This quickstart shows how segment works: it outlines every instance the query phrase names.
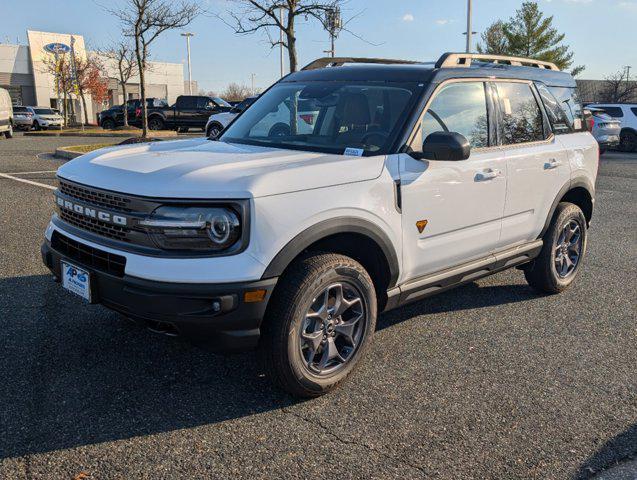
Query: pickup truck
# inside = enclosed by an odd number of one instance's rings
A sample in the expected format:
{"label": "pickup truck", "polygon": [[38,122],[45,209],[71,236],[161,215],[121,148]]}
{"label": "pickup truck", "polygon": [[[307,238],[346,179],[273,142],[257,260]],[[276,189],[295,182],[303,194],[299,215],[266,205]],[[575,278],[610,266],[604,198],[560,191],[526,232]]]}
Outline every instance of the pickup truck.
{"label": "pickup truck", "polygon": [[178,97],[175,104],[171,106],[157,107],[148,108],[148,126],[150,130],[177,129],[180,131],[186,131],[191,128],[196,128],[204,130],[209,117],[213,114],[231,110],[232,106],[224,100],[218,97],[198,96],[183,95]]}

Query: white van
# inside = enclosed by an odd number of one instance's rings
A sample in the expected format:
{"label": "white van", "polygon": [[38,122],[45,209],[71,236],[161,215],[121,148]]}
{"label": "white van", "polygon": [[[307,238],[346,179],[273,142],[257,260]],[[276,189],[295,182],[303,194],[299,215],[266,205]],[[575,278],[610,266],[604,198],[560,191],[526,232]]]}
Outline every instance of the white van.
{"label": "white van", "polygon": [[7,138],[13,138],[13,115],[12,102],[9,94],[7,90],[0,88],[0,133],[4,133]]}

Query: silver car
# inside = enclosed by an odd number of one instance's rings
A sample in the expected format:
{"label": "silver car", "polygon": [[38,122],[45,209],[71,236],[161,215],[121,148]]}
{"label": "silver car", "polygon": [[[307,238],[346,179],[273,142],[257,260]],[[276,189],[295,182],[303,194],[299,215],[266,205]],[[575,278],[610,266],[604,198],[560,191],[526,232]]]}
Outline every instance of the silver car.
{"label": "silver car", "polygon": [[63,117],[55,110],[49,107],[39,107],[26,107],[32,114],[32,125],[35,130],[45,130],[49,128],[56,128],[61,129],[63,125]]}
{"label": "silver car", "polygon": [[13,118],[13,122],[14,126],[18,129],[30,130],[33,125],[33,114],[29,107],[17,106],[13,108],[14,115]]}
{"label": "silver car", "polygon": [[598,108],[591,106],[585,108],[590,111],[592,115],[591,119],[593,123],[592,124],[591,132],[599,144],[600,154],[603,154],[608,148],[616,148],[620,142],[621,122],[608,115],[603,109]]}

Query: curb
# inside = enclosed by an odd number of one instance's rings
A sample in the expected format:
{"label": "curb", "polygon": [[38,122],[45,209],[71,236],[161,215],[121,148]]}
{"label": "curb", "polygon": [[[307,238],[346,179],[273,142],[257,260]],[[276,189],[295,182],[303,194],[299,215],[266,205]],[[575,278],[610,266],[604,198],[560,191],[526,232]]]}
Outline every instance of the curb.
{"label": "curb", "polygon": [[58,148],[55,150],[54,157],[62,159],[65,159],[70,160],[78,157],[82,155],[83,155],[83,153],[66,150],[63,146],[62,148]]}
{"label": "curb", "polygon": [[[113,133],[93,133],[71,132],[56,132],[52,133],[28,132],[24,132],[23,136],[46,137],[61,137],[65,136],[82,137],[112,138],[133,138],[140,137],[142,133],[138,134],[129,132]],[[167,139],[178,138],[177,132],[176,134],[156,135],[151,136],[151,138],[169,138]]]}

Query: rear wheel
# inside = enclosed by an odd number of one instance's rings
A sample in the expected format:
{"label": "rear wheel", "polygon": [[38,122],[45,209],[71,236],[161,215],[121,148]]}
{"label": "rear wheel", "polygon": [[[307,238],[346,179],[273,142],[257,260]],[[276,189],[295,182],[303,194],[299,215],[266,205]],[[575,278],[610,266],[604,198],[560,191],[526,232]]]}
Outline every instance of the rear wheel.
{"label": "rear wheel", "polygon": [[268,133],[268,137],[279,137],[286,136],[290,135],[290,128],[288,125],[281,123],[277,123],[279,124],[276,124],[270,129]]}
{"label": "rear wheel", "polygon": [[9,128],[8,130],[4,132],[6,138],[9,139],[13,137],[13,128],[12,124],[9,124]]}
{"label": "rear wheel", "polygon": [[161,118],[157,117],[151,117],[148,121],[148,128],[151,130],[155,131],[159,130],[163,130],[165,125],[163,120]]}
{"label": "rear wheel", "polygon": [[293,395],[306,398],[319,396],[328,392],[341,383],[359,362],[370,342],[376,325],[377,307],[373,282],[363,267],[351,258],[335,254],[313,254],[296,261],[281,278],[271,302],[264,322],[261,347],[268,373],[275,383]]}
{"label": "rear wheel", "polygon": [[563,202],[558,205],[550,226],[543,238],[544,243],[540,255],[524,269],[526,279],[530,286],[537,291],[544,293],[559,293],[571,286],[578,273],[585,254],[587,234],[586,220],[581,209],[572,203]]}
{"label": "rear wheel", "polygon": [[627,152],[632,152],[637,150],[637,133],[633,131],[628,130],[621,132],[620,137],[620,150]]}
{"label": "rear wheel", "polygon": [[34,121],[33,123],[33,127],[35,131],[40,131],[41,129],[41,127],[38,121]]}

